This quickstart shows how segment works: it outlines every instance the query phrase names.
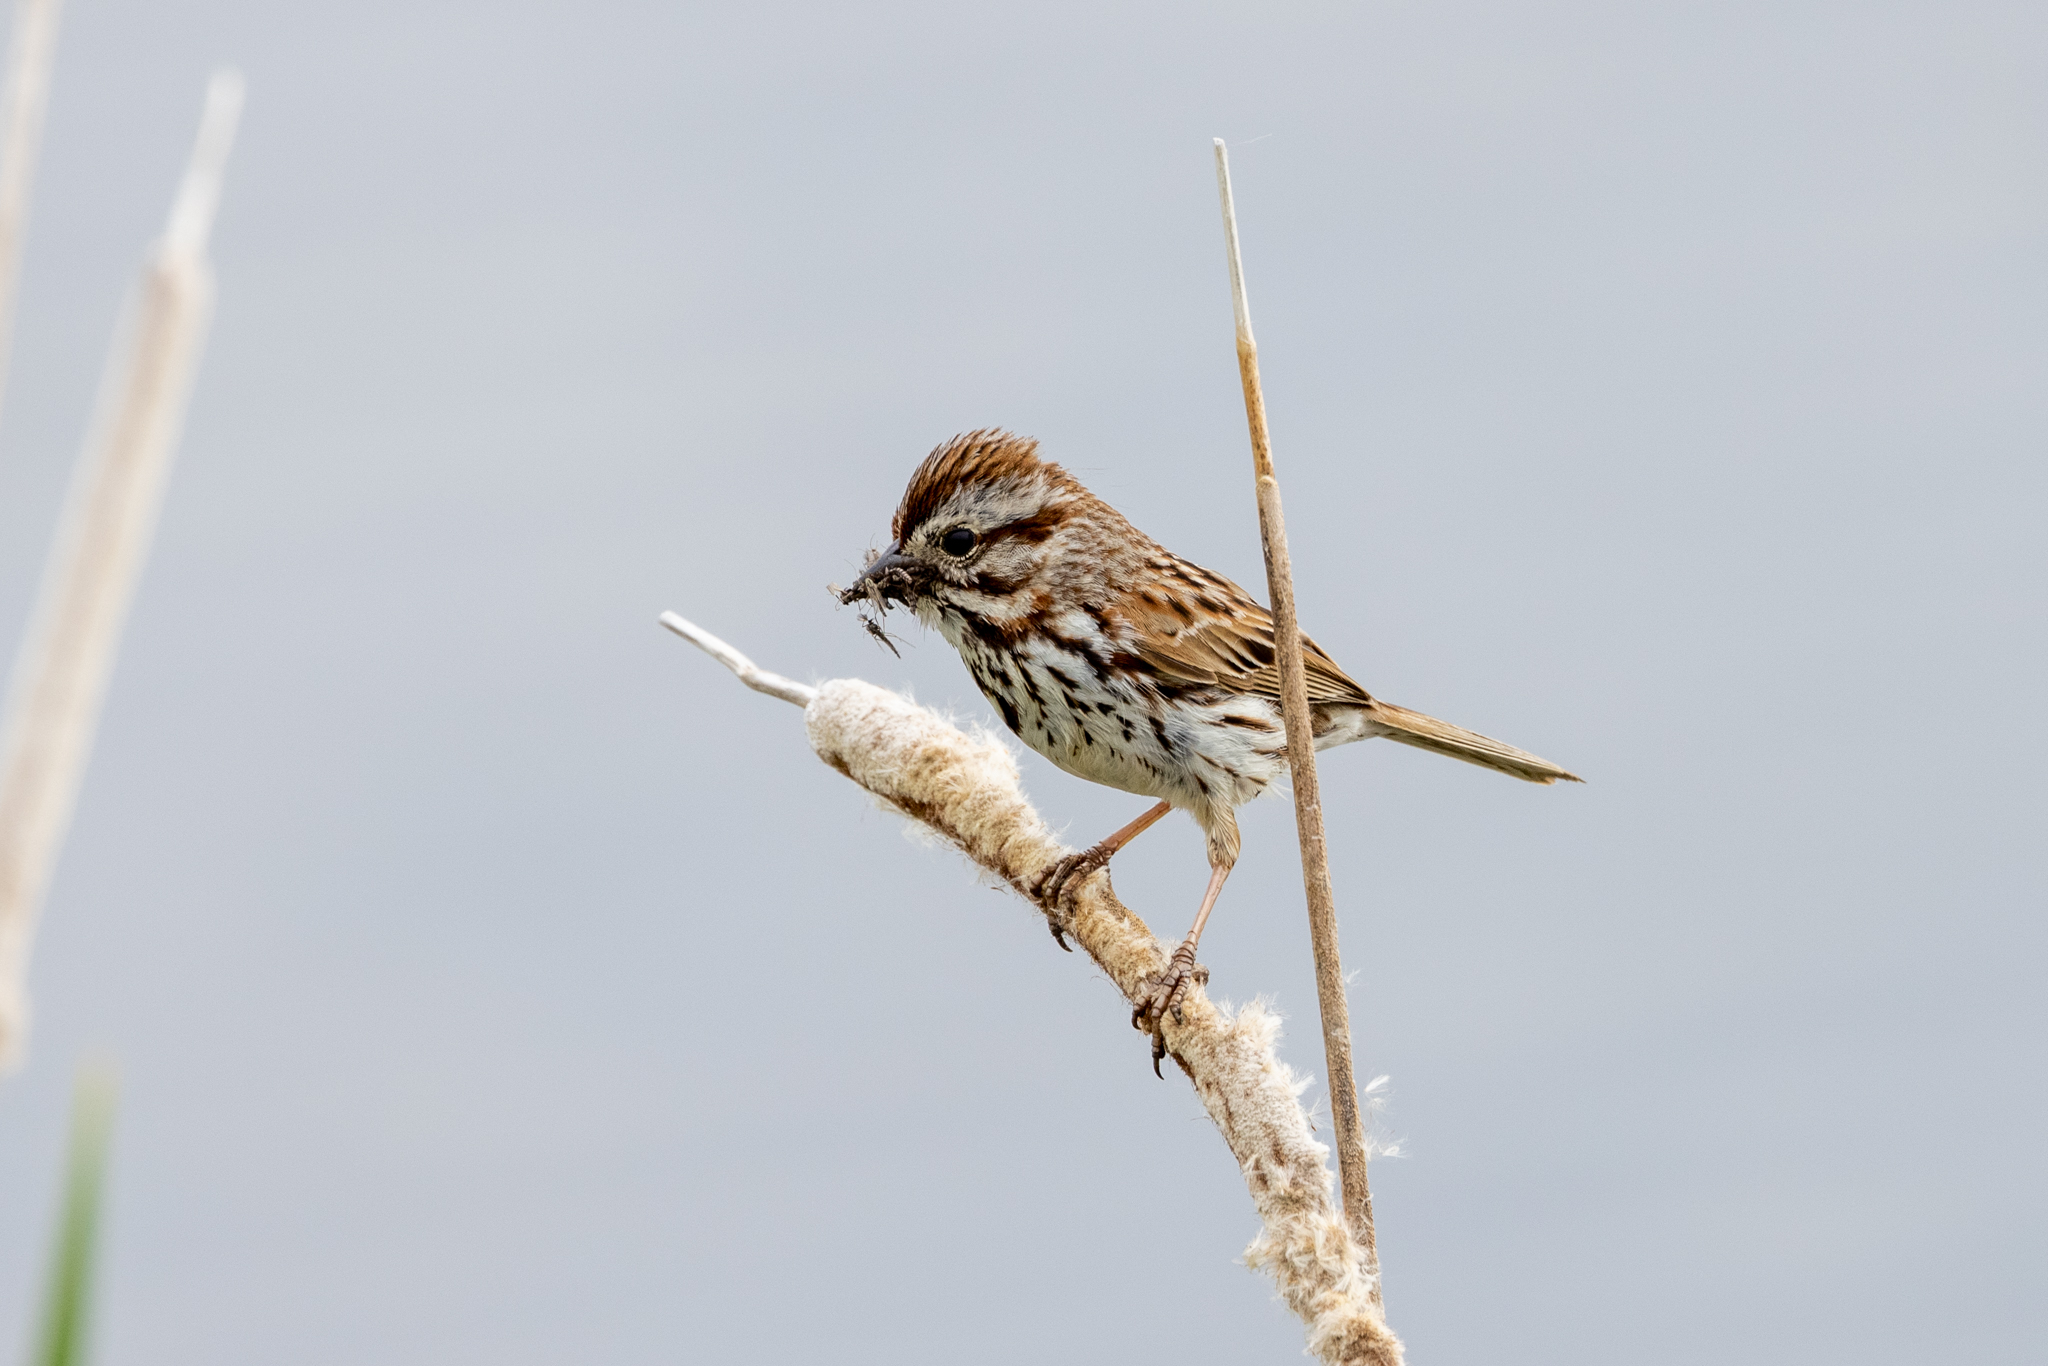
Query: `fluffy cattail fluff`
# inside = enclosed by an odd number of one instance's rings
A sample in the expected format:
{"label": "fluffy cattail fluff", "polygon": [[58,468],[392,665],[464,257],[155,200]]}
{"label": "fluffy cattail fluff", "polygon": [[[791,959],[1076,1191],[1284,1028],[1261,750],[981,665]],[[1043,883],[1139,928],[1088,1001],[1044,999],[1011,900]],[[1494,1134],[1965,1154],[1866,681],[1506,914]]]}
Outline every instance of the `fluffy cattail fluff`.
{"label": "fluffy cattail fluff", "polygon": [[[1257,1001],[1234,1011],[1218,1006],[1196,986],[1164,1026],[1171,1056],[1179,1063],[1236,1158],[1262,1222],[1261,1232],[1245,1253],[1248,1264],[1271,1275],[1283,1300],[1307,1324],[1309,1348],[1322,1361],[1350,1366],[1390,1366],[1401,1361],[1401,1346],[1373,1305],[1371,1276],[1334,1200],[1327,1147],[1317,1139],[1299,1097],[1306,1083],[1276,1055],[1280,1020]],[[804,712],[811,745],[824,761],[889,805],[936,831],[989,873],[1021,891],[1069,852],[1057,841],[1021,791],[1014,755],[996,739],[969,736],[943,717],[897,694],[857,679],[821,684]],[[1064,928],[1134,1004],[1167,962],[1169,952],[1099,878],[1077,887]]]}

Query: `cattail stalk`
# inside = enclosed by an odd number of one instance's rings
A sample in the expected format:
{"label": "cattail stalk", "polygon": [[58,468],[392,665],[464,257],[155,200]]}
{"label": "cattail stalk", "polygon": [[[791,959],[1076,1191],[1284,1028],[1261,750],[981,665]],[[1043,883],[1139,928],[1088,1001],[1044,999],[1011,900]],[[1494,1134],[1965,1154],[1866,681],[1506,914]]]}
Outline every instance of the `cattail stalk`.
{"label": "cattail stalk", "polygon": [[4,91],[0,93],[0,394],[4,391],[12,348],[14,306],[30,196],[40,146],[62,0],[17,0]]}
{"label": "cattail stalk", "polygon": [[[1281,1296],[1306,1326],[1309,1352],[1331,1366],[1401,1366],[1402,1347],[1385,1323],[1350,1228],[1332,1194],[1327,1152],[1298,1097],[1307,1084],[1278,1057],[1279,1019],[1256,1000],[1233,1011],[1216,1004],[1197,983],[1162,1023],[1170,1049],[1235,1158],[1262,1225],[1244,1255],[1246,1264],[1271,1275]],[[858,679],[837,679],[812,687],[761,669],[738,650],[671,611],[660,616],[662,625],[712,655],[750,687],[803,707],[807,737],[820,759],[894,810],[924,824],[1046,913],[1029,889],[1068,851],[1022,794],[1015,757],[1002,740],[965,734],[948,719],[902,696]],[[1100,877],[1080,882],[1060,927],[1116,987],[1130,1006],[1147,999],[1171,952]],[[1116,1033],[1127,1039],[1118,1010]]]}
{"label": "cattail stalk", "polygon": [[197,141],[162,238],[148,260],[136,298],[112,354],[91,433],[80,457],[63,523],[48,563],[38,607],[13,678],[0,737],[0,1067],[20,1063],[27,1024],[26,970],[40,905],[72,814],[128,605],[149,544],[211,310],[213,287],[206,245],[242,100],[240,76],[225,71],[212,78]]}
{"label": "cattail stalk", "polygon": [[1338,946],[1338,933],[1306,686],[1305,664],[1294,595],[1290,559],[1243,276],[1226,146],[1219,137],[1214,146],[1234,308],[1237,354],[1253,453],[1256,493],[1278,656],[1282,710],[1296,811],[1344,1209],[1371,1280],[1375,1306],[1382,1304],[1367,1162],[1366,1136],[1353,1067],[1347,997]]}

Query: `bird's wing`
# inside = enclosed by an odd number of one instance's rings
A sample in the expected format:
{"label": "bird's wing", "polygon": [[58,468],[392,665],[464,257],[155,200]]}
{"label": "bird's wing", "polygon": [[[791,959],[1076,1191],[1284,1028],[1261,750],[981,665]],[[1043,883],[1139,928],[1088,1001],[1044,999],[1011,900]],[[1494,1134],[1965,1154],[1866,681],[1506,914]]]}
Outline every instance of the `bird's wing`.
{"label": "bird's wing", "polygon": [[[1118,605],[1133,628],[1135,654],[1170,683],[1221,687],[1231,691],[1279,699],[1280,688],[1271,613],[1231,581],[1181,562],[1186,573],[1162,577],[1124,596]],[[1373,699],[1307,636],[1302,637],[1309,701],[1370,703]]]}

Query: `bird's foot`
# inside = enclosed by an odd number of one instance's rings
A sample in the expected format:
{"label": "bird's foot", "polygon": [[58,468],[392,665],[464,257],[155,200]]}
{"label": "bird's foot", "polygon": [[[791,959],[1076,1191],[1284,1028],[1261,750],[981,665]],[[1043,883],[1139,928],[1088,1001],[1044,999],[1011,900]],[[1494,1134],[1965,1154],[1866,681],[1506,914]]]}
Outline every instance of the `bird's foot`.
{"label": "bird's foot", "polygon": [[1145,979],[1146,992],[1132,1012],[1132,1026],[1151,1035],[1152,1061],[1156,1075],[1164,1078],[1159,1066],[1166,1054],[1164,1023],[1169,1014],[1177,1024],[1182,1022],[1181,1006],[1190,987],[1197,984],[1206,985],[1210,971],[1196,962],[1195,940],[1191,937],[1175,950],[1164,970]]}
{"label": "bird's foot", "polygon": [[1072,951],[1065,936],[1071,924],[1071,896],[1088,877],[1106,866],[1114,851],[1102,843],[1088,850],[1068,855],[1057,861],[1041,875],[1032,892],[1046,913],[1052,935],[1063,950]]}

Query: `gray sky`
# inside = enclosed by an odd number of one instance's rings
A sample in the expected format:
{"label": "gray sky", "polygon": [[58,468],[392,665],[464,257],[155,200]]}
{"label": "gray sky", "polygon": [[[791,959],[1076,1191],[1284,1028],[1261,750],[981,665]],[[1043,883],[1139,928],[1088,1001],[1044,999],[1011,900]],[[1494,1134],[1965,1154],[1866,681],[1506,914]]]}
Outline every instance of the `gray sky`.
{"label": "gray sky", "polygon": [[[1297,1360],[1300,1329],[1237,1257],[1256,1227],[1234,1165],[1183,1081],[1155,1082],[1115,991],[949,852],[916,846],[808,753],[795,710],[753,695],[653,624],[671,606],[796,676],[859,675],[985,718],[959,661],[934,637],[891,659],[823,591],[877,541],[915,460],[954,431],[998,423],[1031,434],[1155,537],[1248,585],[1262,585],[1208,140],[1228,137],[1306,624],[1370,688],[1567,763],[1591,785],[1541,790],[1390,745],[1340,750],[1323,767],[1361,1064],[1394,1079],[1382,1124],[1406,1153],[1373,1168],[1391,1318],[1419,1362],[1712,1362],[2035,1361],[2048,1194],[2043,1174],[2043,434],[2048,408],[2048,14],[2039,4],[1040,6],[69,3],[0,443],[0,641],[17,638],[120,304],[174,187],[212,64],[241,64],[250,99],[215,241],[221,300],[184,447],[38,951],[33,1062],[0,1093],[0,1344],[23,1337],[52,1207],[70,1069],[95,1050],[122,1066],[101,1362],[174,1363]],[[1246,810],[1246,852],[1203,947],[1221,997],[1270,996],[1293,1021],[1286,1056],[1322,1070],[1290,810],[1272,800]],[[1198,833],[1178,817],[1118,860],[1118,892],[1177,934],[1205,875]],[[1138,802],[1025,760],[1029,790],[1078,845],[1125,821]]]}

